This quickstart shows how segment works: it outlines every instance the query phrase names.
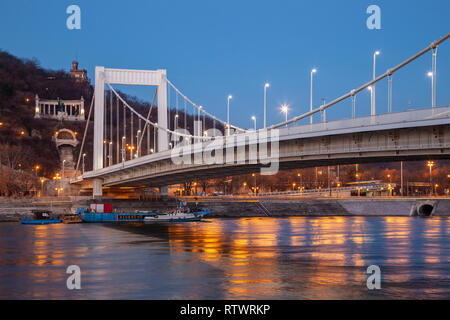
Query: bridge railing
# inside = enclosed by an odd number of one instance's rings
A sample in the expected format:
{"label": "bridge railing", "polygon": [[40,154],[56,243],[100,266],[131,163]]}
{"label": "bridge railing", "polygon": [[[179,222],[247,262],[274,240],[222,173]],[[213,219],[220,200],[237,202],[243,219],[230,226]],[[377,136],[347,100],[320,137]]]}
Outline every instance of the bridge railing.
{"label": "bridge railing", "polygon": [[[320,189],[310,189],[296,190],[286,191],[272,192],[260,193],[256,196],[266,196],[289,195],[307,195],[323,193],[328,193],[330,192],[330,188],[322,188]],[[331,191],[333,193],[349,191],[358,191],[358,189],[362,191],[366,191],[383,189],[388,189],[389,186],[385,184],[375,184],[377,185],[363,186],[335,187],[331,188]]]}
{"label": "bridge railing", "polygon": [[336,130],[357,128],[381,125],[390,125],[409,122],[410,123],[419,122],[436,119],[450,119],[450,106],[442,106],[444,107],[427,108],[395,112],[384,114],[380,114],[373,116],[365,116],[356,118],[336,120],[325,122],[292,126],[285,128],[280,128],[280,135],[290,135],[306,133],[326,132]]}

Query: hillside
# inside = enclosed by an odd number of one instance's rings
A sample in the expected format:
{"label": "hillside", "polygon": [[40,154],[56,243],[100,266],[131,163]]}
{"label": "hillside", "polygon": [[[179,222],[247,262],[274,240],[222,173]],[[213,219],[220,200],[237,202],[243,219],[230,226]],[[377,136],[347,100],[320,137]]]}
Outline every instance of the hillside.
{"label": "hillside", "polygon": [[[7,52],[0,50],[0,152],[14,145],[20,157],[14,161],[21,164],[21,169],[32,171],[34,166],[40,165],[39,176],[51,177],[60,170],[56,148],[52,141],[52,137],[56,131],[62,128],[67,128],[76,131],[80,140],[84,131],[85,123],[34,118],[35,98],[36,93],[42,99],[50,99],[54,100],[59,97],[64,100],[79,99],[82,95],[85,99],[86,117],[88,113],[94,89],[89,83],[77,82],[71,78],[69,73],[64,70],[50,70],[42,68],[37,60],[21,59],[14,56]],[[141,114],[146,115],[150,106],[150,102],[143,101],[136,97],[120,92],[121,96]],[[90,169],[92,150],[92,137],[93,129],[90,125],[84,150],[87,154],[86,161],[86,170]],[[152,111],[151,120],[157,123],[157,106]],[[184,112],[179,112],[180,126],[184,118]],[[212,127],[212,119],[206,118],[207,127]],[[187,124],[192,122],[192,115],[187,115]],[[80,144],[74,154],[74,159],[78,157]],[[170,109],[171,119],[173,119],[175,111]],[[1,163],[6,165],[7,160],[3,159]],[[115,119],[112,126],[115,133]],[[169,124],[173,130],[173,120]],[[222,127],[217,123],[217,129]],[[11,163],[12,169],[16,169]]]}

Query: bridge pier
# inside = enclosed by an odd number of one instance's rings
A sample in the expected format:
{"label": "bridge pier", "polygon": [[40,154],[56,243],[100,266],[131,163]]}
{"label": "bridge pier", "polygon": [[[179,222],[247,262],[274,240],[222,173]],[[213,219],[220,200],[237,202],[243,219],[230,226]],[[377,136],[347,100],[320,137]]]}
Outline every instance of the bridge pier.
{"label": "bridge pier", "polygon": [[169,193],[168,192],[168,186],[161,186],[163,187],[159,187],[160,193],[160,195],[164,197],[168,197]]}
{"label": "bridge pier", "polygon": [[93,198],[101,198],[102,196],[102,191],[103,179],[93,179]]}

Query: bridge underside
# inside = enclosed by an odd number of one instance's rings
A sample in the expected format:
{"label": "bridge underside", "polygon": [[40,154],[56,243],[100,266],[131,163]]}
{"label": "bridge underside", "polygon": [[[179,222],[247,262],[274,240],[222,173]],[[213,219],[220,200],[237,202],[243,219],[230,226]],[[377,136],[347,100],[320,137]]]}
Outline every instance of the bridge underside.
{"label": "bridge underside", "polygon": [[[280,135],[279,150],[279,170],[343,164],[401,161],[450,159],[450,124],[429,126],[350,133],[303,138],[285,139]],[[163,159],[117,169],[110,172],[106,172],[95,177],[102,179],[103,186],[162,186],[192,181],[259,172],[261,165],[251,164],[225,164],[203,165],[185,164],[175,165],[169,156]],[[248,156],[248,146],[245,152]]]}

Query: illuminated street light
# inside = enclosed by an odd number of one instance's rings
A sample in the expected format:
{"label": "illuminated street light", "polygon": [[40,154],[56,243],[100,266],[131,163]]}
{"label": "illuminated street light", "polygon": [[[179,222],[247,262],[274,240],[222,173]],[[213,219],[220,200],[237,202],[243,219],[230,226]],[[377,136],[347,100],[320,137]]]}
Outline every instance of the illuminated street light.
{"label": "illuminated street light", "polygon": [[428,72],[427,75],[428,76],[431,78],[431,82],[432,92],[431,91],[432,108],[436,107],[435,106],[434,88],[434,73],[432,72]]}
{"label": "illuminated street light", "polygon": [[254,129],[256,132],[257,128],[256,121],[256,117],[254,116],[251,117],[251,118],[254,122]]}
{"label": "illuminated street light", "polygon": [[427,164],[428,168],[429,166],[430,183],[430,197],[432,194],[433,190],[432,185],[433,187],[432,180],[432,167],[434,166],[434,162],[432,161],[428,161]]}
{"label": "illuminated street light", "polygon": [[83,157],[82,162],[83,160],[82,165],[82,172],[84,175],[85,171],[85,161],[86,153],[83,153]]}
{"label": "illuminated street light", "polygon": [[[283,104],[280,108],[281,112],[284,113],[285,113],[285,119],[287,123],[289,107],[289,106],[285,104]],[[287,125],[286,123],[286,128],[287,126]]]}
{"label": "illuminated street light", "polygon": [[264,128],[266,128],[266,109],[267,101],[266,103],[267,99],[267,88],[271,87],[269,83],[265,83],[264,88]]}
{"label": "illuminated street light", "polygon": [[[373,93],[371,97],[372,98],[371,107],[371,114],[373,117],[376,113],[375,88],[375,83],[371,86],[373,86],[372,93]],[[379,51],[375,51],[373,54],[373,80],[375,80],[376,76],[375,68],[376,62],[376,56],[380,54],[380,52]]]}
{"label": "illuminated street light", "polygon": [[229,137],[230,133],[230,100],[233,98],[232,95],[229,95],[227,98],[227,134]]}
{"label": "illuminated street light", "polygon": [[[310,87],[310,110],[312,113],[313,109],[313,74],[317,72],[317,69],[313,68],[315,69],[312,69],[310,74],[311,78]],[[310,118],[310,122],[312,125],[313,121],[313,117],[311,114]],[[287,122],[287,119],[286,120]]]}

